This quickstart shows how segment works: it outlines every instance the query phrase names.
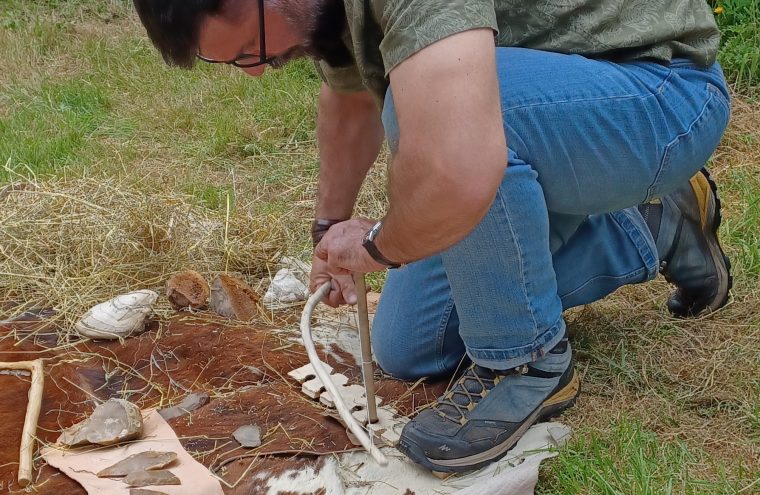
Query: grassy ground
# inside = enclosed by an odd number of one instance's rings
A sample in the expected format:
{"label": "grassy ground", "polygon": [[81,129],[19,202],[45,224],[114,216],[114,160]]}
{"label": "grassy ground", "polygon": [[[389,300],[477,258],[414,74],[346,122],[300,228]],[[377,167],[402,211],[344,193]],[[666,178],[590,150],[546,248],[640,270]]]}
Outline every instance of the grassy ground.
{"label": "grassy ground", "polygon": [[[184,264],[206,272],[231,269],[245,273],[255,284],[281,254],[308,256],[307,226],[311,216],[318,159],[313,132],[318,81],[308,62],[296,63],[257,81],[221,67],[201,66],[190,72],[165,68],[124,2],[115,0],[40,1],[0,0],[0,185],[20,182],[33,185],[29,193],[37,209],[0,208],[0,316],[7,300],[50,301],[72,314],[113,292],[144,285],[160,287],[164,275]],[[563,454],[544,469],[538,492],[563,494],[760,493],[760,287],[760,103],[751,96],[758,81],[758,9],[755,0],[721,1],[725,11],[719,18],[727,33],[721,58],[737,88],[733,124],[711,164],[726,203],[723,239],[736,266],[734,299],[724,311],[697,321],[678,321],[668,318],[663,304],[669,289],[662,281],[628,289],[568,315],[584,383],[584,397],[566,418],[576,429],[575,439]],[[382,166],[378,166],[361,197],[362,210],[369,215],[383,211]],[[195,239],[200,225],[209,226],[202,254]],[[177,211],[181,210],[189,233],[177,235]]]}
{"label": "grassy ground", "polygon": [[726,70],[730,73],[733,81],[739,91],[751,91],[760,84],[760,4],[755,0],[712,0],[711,3],[715,10],[717,19],[723,33],[721,48],[721,62]]}

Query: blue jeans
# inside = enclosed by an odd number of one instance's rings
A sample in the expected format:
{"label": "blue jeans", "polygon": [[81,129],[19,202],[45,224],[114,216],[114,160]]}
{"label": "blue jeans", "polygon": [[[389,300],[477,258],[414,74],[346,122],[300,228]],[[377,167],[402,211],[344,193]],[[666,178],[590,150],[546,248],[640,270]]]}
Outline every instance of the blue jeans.
{"label": "blue jeans", "polygon": [[[729,96],[720,66],[701,68],[685,60],[676,60],[669,66],[647,61],[616,63],[570,55],[516,48],[497,48],[497,59],[504,127],[508,145],[508,165],[494,201],[484,219],[461,242],[438,254],[389,273],[373,324],[373,344],[377,362],[387,372],[404,380],[453,372],[465,352],[479,365],[504,370],[538,359],[561,339],[565,329],[562,310],[599,300],[624,285],[645,282],[657,276],[659,263],[655,242],[635,205],[665,195],[684,183],[705,164],[718,144],[730,115]],[[383,121],[392,153],[398,147],[399,131],[390,89],[383,109]]]}

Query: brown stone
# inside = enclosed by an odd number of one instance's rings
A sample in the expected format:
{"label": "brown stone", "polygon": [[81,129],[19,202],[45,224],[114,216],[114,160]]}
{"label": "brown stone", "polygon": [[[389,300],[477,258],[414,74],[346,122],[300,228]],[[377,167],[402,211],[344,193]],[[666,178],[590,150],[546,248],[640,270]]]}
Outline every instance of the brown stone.
{"label": "brown stone", "polygon": [[111,399],[97,406],[89,418],[63,431],[58,439],[58,443],[71,447],[94,444],[107,446],[139,438],[142,434],[143,428],[142,416],[139,408],[133,404],[123,399]]}
{"label": "brown stone", "polygon": [[198,273],[192,270],[188,270],[173,275],[166,281],[166,292],[167,298],[174,309],[178,310],[190,308],[193,309],[206,309],[210,292],[207,281]]}
{"label": "brown stone", "polygon": [[173,452],[165,452],[147,451],[132,455],[97,473],[97,477],[121,477],[126,476],[134,472],[147,471],[161,469],[174,462],[177,458],[177,454]]}
{"label": "brown stone", "polygon": [[258,305],[259,297],[247,283],[239,278],[227,275],[218,275],[213,281],[211,285],[210,307],[212,311],[231,319],[243,321],[249,321],[255,317],[258,313]]}
{"label": "brown stone", "polygon": [[161,485],[180,485],[181,481],[169,470],[157,470],[155,471],[143,471],[131,473],[125,477],[123,481],[131,487],[139,487]]}

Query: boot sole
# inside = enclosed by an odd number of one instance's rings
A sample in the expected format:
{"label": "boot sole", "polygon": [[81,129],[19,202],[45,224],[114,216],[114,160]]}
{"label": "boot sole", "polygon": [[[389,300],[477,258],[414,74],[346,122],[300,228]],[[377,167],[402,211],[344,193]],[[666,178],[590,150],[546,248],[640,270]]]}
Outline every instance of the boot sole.
{"label": "boot sole", "polygon": [[719,266],[718,261],[723,261],[723,266],[724,270],[719,269],[720,290],[718,296],[707,308],[710,312],[718,310],[728,302],[730,292],[733,286],[733,278],[731,274],[731,263],[729,258],[725,254],[720,244],[718,233],[719,228],[722,222],[722,206],[717,186],[710,173],[706,168],[702,168],[702,172],[709,185],[710,189],[708,193],[714,200],[713,209],[713,228],[711,229],[706,225],[701,225],[706,236],[708,230],[715,243],[708,243],[716,266]]}
{"label": "boot sole", "polygon": [[697,316],[705,312],[709,313],[718,310],[728,302],[730,291],[733,285],[733,278],[731,274],[731,262],[722,249],[717,232],[722,222],[721,203],[717,186],[710,173],[705,167],[701,171],[709,187],[704,189],[698,181],[691,180],[692,188],[698,197],[698,201],[701,206],[701,230],[707,240],[707,244],[718,276],[718,290],[715,298],[698,311],[694,312],[689,308],[686,314],[672,313],[676,316]]}
{"label": "boot sole", "polygon": [[574,369],[573,376],[565,386],[551,396],[525,419],[518,429],[501,443],[483,452],[462,458],[441,460],[428,458],[421,447],[410,441],[402,438],[399,442],[398,449],[417,463],[430,470],[437,476],[446,475],[453,472],[464,472],[478,469],[504,457],[523,435],[533,424],[553,418],[574,405],[580,393],[580,380]]}

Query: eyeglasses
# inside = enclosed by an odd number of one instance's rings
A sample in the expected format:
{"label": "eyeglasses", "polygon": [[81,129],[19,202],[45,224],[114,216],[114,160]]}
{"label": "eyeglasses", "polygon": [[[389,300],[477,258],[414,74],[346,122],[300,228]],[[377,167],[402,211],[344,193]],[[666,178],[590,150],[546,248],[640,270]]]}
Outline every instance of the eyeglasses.
{"label": "eyeglasses", "polygon": [[264,6],[264,0],[258,0],[260,41],[259,39],[259,54],[248,54],[244,53],[237,56],[234,60],[226,61],[217,60],[206,58],[199,53],[195,54],[198,59],[208,63],[232,65],[239,68],[248,68],[257,67],[263,65],[271,64],[276,57],[268,57],[266,53],[265,25]]}

